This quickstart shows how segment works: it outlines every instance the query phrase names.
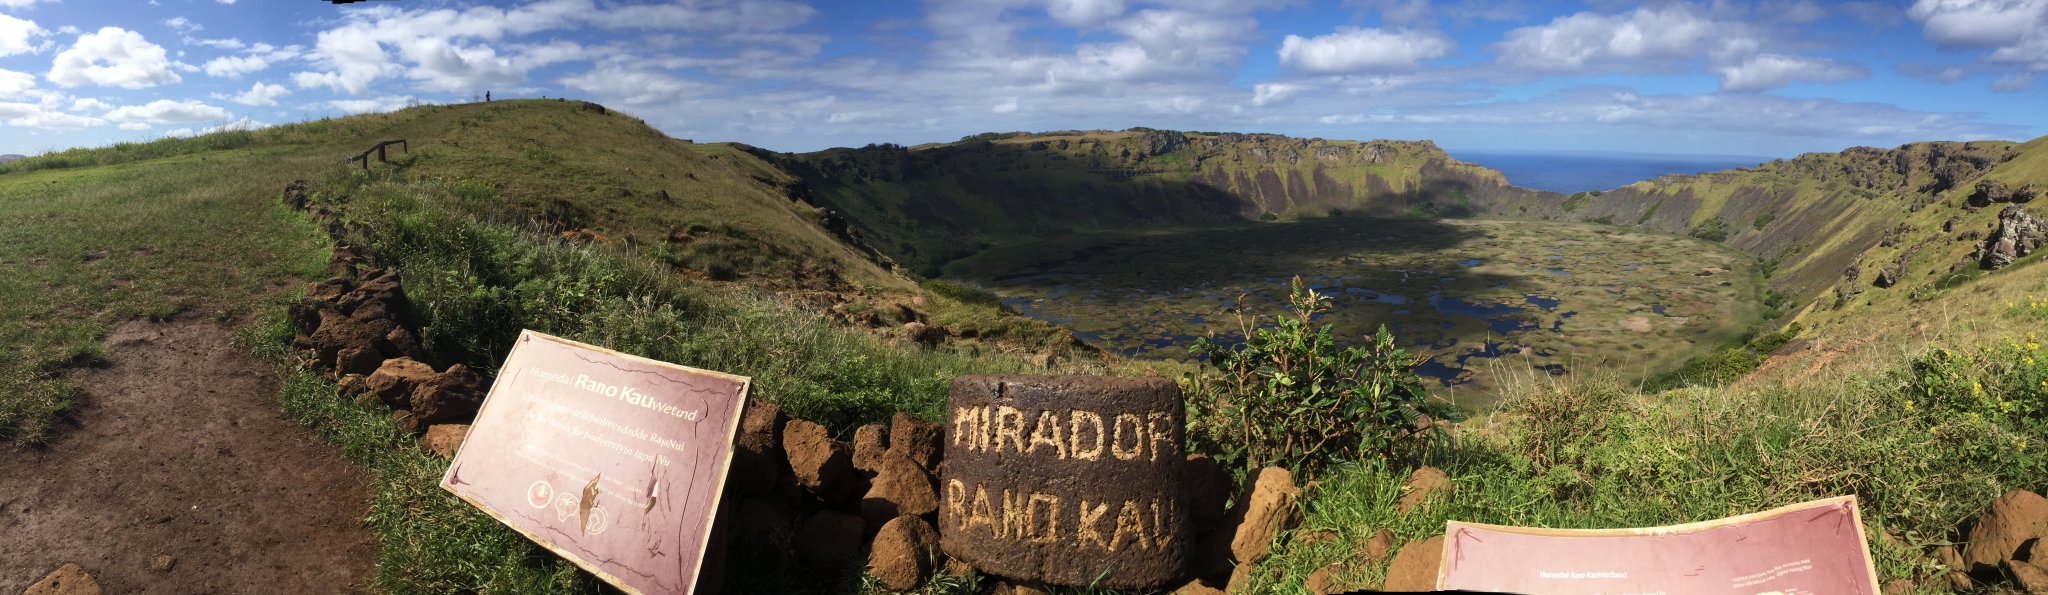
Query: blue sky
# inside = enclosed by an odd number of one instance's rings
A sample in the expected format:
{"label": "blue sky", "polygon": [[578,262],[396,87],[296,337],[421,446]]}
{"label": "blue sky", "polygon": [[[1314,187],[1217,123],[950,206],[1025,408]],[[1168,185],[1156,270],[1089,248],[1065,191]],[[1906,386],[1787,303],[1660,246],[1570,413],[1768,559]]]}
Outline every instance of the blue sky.
{"label": "blue sky", "polygon": [[547,0],[493,3],[411,0],[334,5],[303,0],[0,0],[0,153],[26,153],[400,108],[410,104],[465,102],[488,90],[496,97],[567,97],[593,100],[635,115],[676,137],[804,151],[882,141],[916,145],[986,131],[1151,128],[1279,133],[1306,137],[1431,139],[1452,149],[1615,151],[1778,156],[1925,140],[2031,139],[2048,127],[2048,0],[1993,0],[1536,3],[1520,1],[984,0],[867,2]]}

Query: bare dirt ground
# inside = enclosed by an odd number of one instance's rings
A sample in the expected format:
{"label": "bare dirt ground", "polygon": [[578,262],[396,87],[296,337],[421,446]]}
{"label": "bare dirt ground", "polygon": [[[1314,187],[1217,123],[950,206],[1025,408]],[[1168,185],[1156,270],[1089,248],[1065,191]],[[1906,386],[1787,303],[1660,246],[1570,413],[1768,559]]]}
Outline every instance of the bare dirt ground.
{"label": "bare dirt ground", "polygon": [[[78,372],[71,378],[85,393],[73,426],[46,448],[0,447],[0,594],[18,593],[68,561],[81,565],[109,593],[337,593],[366,591],[377,549],[374,535],[362,527],[367,489],[364,475],[305,428],[284,417],[272,398],[278,388],[267,366],[230,346],[230,328],[196,317],[160,324],[137,321],[120,325],[108,339],[110,365]],[[170,570],[151,569],[158,555],[173,558]]]}

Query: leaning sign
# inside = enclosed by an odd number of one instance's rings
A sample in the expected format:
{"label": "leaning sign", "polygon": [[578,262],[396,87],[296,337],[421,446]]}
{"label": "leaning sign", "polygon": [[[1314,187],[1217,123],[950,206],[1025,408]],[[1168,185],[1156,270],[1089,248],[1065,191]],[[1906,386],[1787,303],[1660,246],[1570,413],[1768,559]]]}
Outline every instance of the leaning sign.
{"label": "leaning sign", "polygon": [[655,361],[525,330],[506,360],[465,441],[440,486],[545,547],[631,594],[692,594],[698,581],[750,379]]}
{"label": "leaning sign", "polygon": [[1878,586],[1854,495],[1787,506],[1763,512],[1703,522],[1661,527],[1605,530],[1540,529],[1448,522],[1438,588],[1554,595],[1585,595],[1631,593],[1673,595],[1782,595],[1877,594]]}

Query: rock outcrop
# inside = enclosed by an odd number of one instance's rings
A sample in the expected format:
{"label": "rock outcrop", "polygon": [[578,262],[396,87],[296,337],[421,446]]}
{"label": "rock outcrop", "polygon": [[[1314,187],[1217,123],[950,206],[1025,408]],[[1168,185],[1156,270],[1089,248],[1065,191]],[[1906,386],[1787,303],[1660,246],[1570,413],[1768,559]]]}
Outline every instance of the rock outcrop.
{"label": "rock outcrop", "polygon": [[1978,243],[1971,257],[1979,262],[1983,270],[1995,270],[2003,268],[2034,252],[2048,242],[2048,222],[2019,205],[2009,205],[2000,212],[1996,230],[1989,236]]}

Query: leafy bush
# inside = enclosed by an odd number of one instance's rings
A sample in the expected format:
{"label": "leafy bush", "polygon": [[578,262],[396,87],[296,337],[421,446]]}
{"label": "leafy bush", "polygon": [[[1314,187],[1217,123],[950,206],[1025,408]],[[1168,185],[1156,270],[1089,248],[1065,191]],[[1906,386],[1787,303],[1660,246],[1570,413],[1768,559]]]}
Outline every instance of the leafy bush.
{"label": "leafy bush", "polygon": [[1305,478],[1314,478],[1336,463],[1390,455],[1397,442],[1431,427],[1430,418],[1456,418],[1456,411],[1446,404],[1430,400],[1419,377],[1412,372],[1421,359],[1394,345],[1394,338],[1383,325],[1366,346],[1340,347],[1330,325],[1312,328],[1312,317],[1329,309],[1329,298],[1306,288],[1296,276],[1289,299],[1294,315],[1277,317],[1272,328],[1251,328],[1241,314],[1239,319],[1246,341],[1232,346],[1221,345],[1214,336],[1199,338],[1190,349],[1192,354],[1206,354],[1208,367],[1191,374],[1186,381],[1190,435],[1197,449],[1216,453],[1219,462],[1248,469],[1282,466]]}
{"label": "leafy bush", "polygon": [[1611,214],[1598,217],[1591,217],[1582,219],[1583,222],[1611,225],[1613,217]]}
{"label": "leafy bush", "polygon": [[1775,211],[1767,211],[1757,216],[1752,222],[1752,228],[1760,230],[1766,227],[1769,223],[1775,219]]}
{"label": "leafy bush", "polygon": [[1587,192],[1578,192],[1569,196],[1561,205],[1562,209],[1567,213],[1573,213],[1587,205],[1590,201],[1587,197]]}
{"label": "leafy bush", "polygon": [[929,279],[920,282],[919,286],[936,294],[952,298],[964,303],[997,306],[1001,304],[1001,297],[986,289],[959,281],[942,279]]}
{"label": "leafy bush", "polygon": [[2024,340],[2010,340],[2006,344],[1979,348],[1968,352],[1943,349],[1930,350],[1913,359],[1900,381],[1907,387],[1907,407],[1925,407],[1951,415],[1987,420],[2000,425],[2038,434],[2048,430],[2048,354],[2042,354],[2040,338],[2030,333]]}
{"label": "leafy bush", "polygon": [[1753,328],[1737,339],[1735,345],[1690,359],[1678,369],[1654,375],[1645,381],[1644,390],[1654,392],[1689,386],[1722,386],[1741,378],[1761,365],[1773,351],[1789,342],[1804,329],[1800,323],[1795,322],[1781,331],[1771,332]]}
{"label": "leafy bush", "polygon": [[1276,221],[1278,218],[1278,216],[1270,212],[1262,213],[1258,218],[1258,220],[1263,221]]}
{"label": "leafy bush", "polygon": [[1719,218],[1711,218],[1690,230],[1688,235],[1697,238],[1717,242],[1725,241],[1728,235],[1726,222]]}

